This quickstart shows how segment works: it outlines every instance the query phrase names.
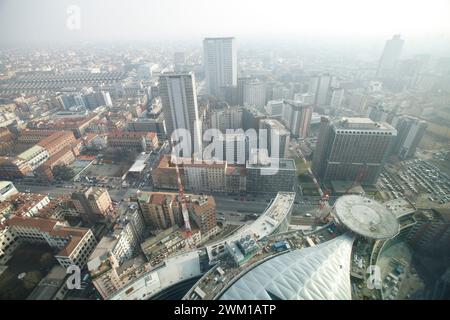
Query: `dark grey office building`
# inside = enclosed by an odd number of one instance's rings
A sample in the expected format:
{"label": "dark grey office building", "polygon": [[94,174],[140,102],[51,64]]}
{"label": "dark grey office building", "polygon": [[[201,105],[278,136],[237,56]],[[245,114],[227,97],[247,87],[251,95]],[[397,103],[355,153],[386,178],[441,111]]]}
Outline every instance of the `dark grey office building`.
{"label": "dark grey office building", "polygon": [[393,143],[397,135],[397,131],[390,125],[386,123],[377,123],[368,118],[345,118],[341,120],[331,121],[326,117],[322,117],[320,131],[316,148],[313,159],[312,169],[314,173],[322,182],[338,180],[353,181],[358,178],[358,182],[364,185],[371,185],[375,184]]}
{"label": "dark grey office building", "polygon": [[251,164],[247,161],[246,168],[247,175],[246,180],[246,187],[247,193],[254,194],[275,194],[280,191],[292,192],[295,185],[296,173],[296,167],[293,159],[279,159],[278,168],[274,168],[267,165],[259,164]]}

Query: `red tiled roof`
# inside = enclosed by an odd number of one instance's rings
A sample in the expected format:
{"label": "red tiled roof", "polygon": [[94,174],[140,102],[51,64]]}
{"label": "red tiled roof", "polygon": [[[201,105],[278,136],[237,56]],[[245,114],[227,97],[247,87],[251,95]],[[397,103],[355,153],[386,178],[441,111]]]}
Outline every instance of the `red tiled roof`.
{"label": "red tiled roof", "polygon": [[38,218],[20,217],[14,216],[5,223],[12,227],[17,226],[21,227],[36,228],[43,232],[47,233],[52,236],[56,237],[60,237],[69,238],[68,242],[64,248],[56,255],[61,256],[69,256],[74,249],[89,230],[85,228],[77,228],[62,226],[58,225],[59,220],[54,219]]}

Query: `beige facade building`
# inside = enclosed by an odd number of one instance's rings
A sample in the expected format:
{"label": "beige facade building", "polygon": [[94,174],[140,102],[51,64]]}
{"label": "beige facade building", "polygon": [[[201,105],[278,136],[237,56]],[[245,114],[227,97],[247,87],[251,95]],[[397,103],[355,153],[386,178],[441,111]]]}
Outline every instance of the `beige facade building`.
{"label": "beige facade building", "polygon": [[76,209],[80,214],[83,220],[88,223],[94,223],[100,220],[105,219],[108,215],[112,213],[113,208],[111,199],[107,190],[108,189],[102,188],[90,187],[82,191],[78,191],[73,193],[71,198],[74,205]]}
{"label": "beige facade building", "polygon": [[64,269],[72,265],[76,265],[81,268],[84,267],[90,254],[97,244],[96,240],[91,230],[86,228],[69,227],[64,223],[58,220],[52,219],[21,217],[14,216],[6,222],[3,231],[3,238],[9,239],[8,243],[0,248],[0,260],[5,257],[7,259],[20,242],[42,243],[46,243],[51,247],[59,250],[55,257],[59,263]]}

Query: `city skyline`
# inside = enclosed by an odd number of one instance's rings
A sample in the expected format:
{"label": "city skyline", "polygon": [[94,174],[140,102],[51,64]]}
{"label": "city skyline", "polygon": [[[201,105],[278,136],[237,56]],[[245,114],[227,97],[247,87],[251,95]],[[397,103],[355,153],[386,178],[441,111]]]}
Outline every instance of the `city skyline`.
{"label": "city skyline", "polygon": [[[0,0],[0,300],[90,300],[93,305],[96,300],[172,300],[169,309],[155,308],[173,316],[192,315],[215,318],[215,314],[278,315],[288,309],[276,300],[298,300],[294,307],[303,307],[301,300],[434,300],[450,299],[450,25],[450,2],[440,0],[422,1],[304,1],[170,0],[166,1]],[[206,300],[221,300],[223,311],[204,304]]]}
{"label": "city skyline", "polygon": [[[383,39],[395,33],[425,43],[431,39],[434,46],[448,38],[450,33],[450,24],[446,18],[446,12],[450,11],[450,4],[444,0],[435,0],[431,6],[421,1],[409,1],[401,0],[393,2],[385,0],[372,7],[369,15],[364,1],[348,0],[339,4],[334,1],[324,0],[314,2],[283,0],[274,7],[270,6],[268,1],[231,1],[226,4],[218,0],[186,2],[177,0],[163,1],[135,1],[125,4],[119,0],[107,1],[67,1],[42,0],[38,2],[27,0],[3,0],[0,4],[0,29],[9,31],[0,35],[0,43],[23,43],[89,41],[143,41],[169,39],[179,40],[234,36],[242,38],[265,37],[274,39],[299,37],[310,40],[313,36],[325,40],[340,39],[347,41],[352,38],[359,41],[369,38]],[[70,29],[71,6],[75,6],[75,16],[79,13],[80,21],[79,28]],[[270,24],[271,19],[280,15],[284,16],[283,23]],[[260,14],[252,16],[251,24],[245,22],[255,9]],[[207,33],[197,21],[209,24]],[[14,25],[14,19],[21,19],[22,23],[19,28]],[[233,24],[227,23],[226,19],[233,14]],[[176,28],[173,21],[184,25],[184,28]],[[145,19],[145,15],[151,14],[156,13],[152,19]],[[167,15],[172,19],[158,20]],[[201,16],[203,11],[208,11],[209,15]],[[328,23],[317,24],[322,19]],[[383,15],[382,24],[378,18]],[[121,12],[127,12],[127,16],[123,16]],[[351,11],[345,9],[352,6]],[[417,21],[421,21],[419,29]],[[306,16],[301,14],[308,11]]]}

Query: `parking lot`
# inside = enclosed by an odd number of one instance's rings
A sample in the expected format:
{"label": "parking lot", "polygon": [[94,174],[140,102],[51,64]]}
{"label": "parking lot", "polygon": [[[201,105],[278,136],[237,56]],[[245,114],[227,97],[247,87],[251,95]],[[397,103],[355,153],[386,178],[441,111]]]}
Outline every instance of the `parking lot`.
{"label": "parking lot", "polygon": [[121,177],[123,174],[122,165],[120,164],[106,164],[108,163],[96,164],[94,162],[91,166],[86,169],[81,175],[82,176],[95,176],[116,177]]}
{"label": "parking lot", "polygon": [[420,207],[425,206],[445,207],[450,205],[450,180],[448,175],[429,162],[417,159],[400,162],[398,165],[387,167],[380,175],[378,182],[378,186],[379,190],[390,195],[394,199],[401,197],[408,197],[413,203],[420,201]]}

